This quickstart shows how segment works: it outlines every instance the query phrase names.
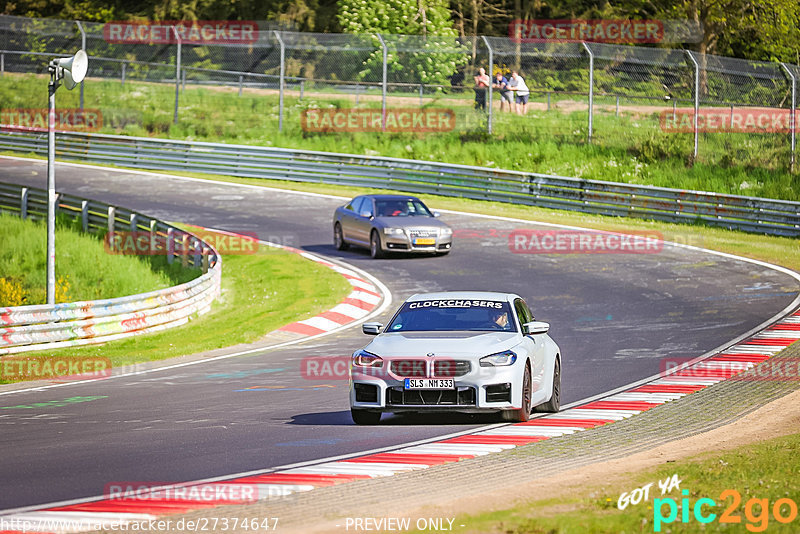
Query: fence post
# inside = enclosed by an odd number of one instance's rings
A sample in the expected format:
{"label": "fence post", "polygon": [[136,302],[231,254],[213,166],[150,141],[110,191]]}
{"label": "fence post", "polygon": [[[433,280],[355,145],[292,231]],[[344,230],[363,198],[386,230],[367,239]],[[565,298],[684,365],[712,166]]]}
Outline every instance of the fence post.
{"label": "fence post", "polygon": [[284,108],[284,88],[285,66],[285,48],[283,39],[278,31],[273,31],[280,45],[280,65],[279,88],[279,132],[282,132]]}
{"label": "fence post", "polygon": [[593,78],[594,56],[586,42],[582,42],[582,44],[589,56],[589,80],[588,103],[588,142],[592,143],[593,123]]}
{"label": "fence post", "polygon": [[419,100],[420,106],[423,106],[423,95],[424,85],[421,83],[419,86]]}
{"label": "fence post", "polygon": [[385,42],[381,34],[375,34],[381,43],[383,55],[382,66],[382,131],[386,131],[386,110],[387,88],[387,74],[388,54],[388,50]]}
{"label": "fence post", "polygon": [[686,50],[685,53],[690,60],[694,67],[694,123],[693,127],[694,133],[694,144],[692,158],[692,162],[696,161],[698,154],[699,124],[698,116],[699,112],[699,65],[691,51]]}
{"label": "fence post", "polygon": [[5,53],[3,52],[4,53],[0,53],[0,76],[4,76],[5,66]]}
{"label": "fence post", "polygon": [[177,42],[176,63],[175,97],[174,114],[173,123],[178,124],[179,108],[179,99],[181,75],[181,58],[182,40],[179,34],[176,26],[172,26]]}
{"label": "fence post", "polygon": [[123,88],[125,84],[126,74],[127,62],[123,61],[121,65],[121,85]]}
{"label": "fence post", "polygon": [[790,125],[790,144],[791,148],[790,165],[790,173],[794,173],[796,146],[796,110],[797,104],[796,95],[797,79],[784,62],[780,64],[791,80],[791,96]]}
{"label": "fence post", "polygon": [[181,71],[182,86],[181,89],[182,92],[185,92],[186,80],[186,72],[187,72],[185,68],[184,67]]}
{"label": "fence post", "polygon": [[242,96],[243,84],[243,75],[239,75],[239,81],[238,96],[240,97]]}
{"label": "fence post", "polygon": [[[81,50],[86,51],[86,34],[84,30],[83,26],[80,21],[75,21],[75,25],[76,24],[81,34]],[[82,112],[84,108],[84,81],[80,81],[80,108]]]}
{"label": "fence post", "polygon": [[304,81],[306,80],[300,80],[299,91],[299,99],[301,102],[304,94]]}
{"label": "fence post", "polygon": [[493,97],[492,86],[494,81],[493,62],[493,50],[486,36],[482,36],[482,39],[488,50],[490,83],[488,89],[488,110],[487,133],[492,135],[493,117]]}

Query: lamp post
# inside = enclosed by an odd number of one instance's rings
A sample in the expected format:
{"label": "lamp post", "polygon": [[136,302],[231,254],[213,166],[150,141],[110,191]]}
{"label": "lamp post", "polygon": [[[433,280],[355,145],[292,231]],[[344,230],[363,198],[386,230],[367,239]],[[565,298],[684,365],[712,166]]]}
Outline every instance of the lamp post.
{"label": "lamp post", "polygon": [[53,59],[48,66],[50,74],[50,81],[48,87],[48,154],[47,177],[48,199],[47,234],[47,305],[55,305],[55,214],[57,197],[55,187],[55,92],[62,83],[70,90],[82,82],[88,69],[88,57],[83,50],[79,50],[72,58]]}

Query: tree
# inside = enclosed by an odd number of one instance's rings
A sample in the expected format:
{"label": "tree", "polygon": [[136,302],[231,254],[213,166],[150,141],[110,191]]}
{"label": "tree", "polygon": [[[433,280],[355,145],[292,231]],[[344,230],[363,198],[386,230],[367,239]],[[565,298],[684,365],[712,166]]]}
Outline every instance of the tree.
{"label": "tree", "polygon": [[[452,26],[451,16],[446,0],[339,0],[339,12],[337,18],[344,32],[356,34],[399,34],[400,37],[384,36],[388,49],[387,66],[394,82],[424,83],[449,86],[449,79],[467,59],[464,53],[465,48],[458,42],[456,30]],[[376,48],[363,63],[363,67],[359,74],[362,79],[382,79],[383,54],[380,39],[374,38]],[[411,39],[402,36],[419,36]]]}

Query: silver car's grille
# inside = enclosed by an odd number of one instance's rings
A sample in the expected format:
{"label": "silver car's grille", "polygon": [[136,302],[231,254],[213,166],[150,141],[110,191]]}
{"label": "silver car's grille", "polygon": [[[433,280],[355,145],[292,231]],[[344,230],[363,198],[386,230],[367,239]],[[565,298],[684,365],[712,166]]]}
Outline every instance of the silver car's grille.
{"label": "silver car's grille", "polygon": [[411,238],[434,238],[438,236],[438,231],[434,229],[410,229],[408,232]]}
{"label": "silver car's grille", "polygon": [[392,360],[390,363],[390,369],[392,373],[398,376],[403,377],[421,378],[427,376],[427,362],[424,360],[419,360],[410,359],[406,360]]}
{"label": "silver car's grille", "polygon": [[446,378],[459,377],[463,376],[469,373],[471,369],[470,361],[458,360],[439,360],[434,362],[434,376]]}

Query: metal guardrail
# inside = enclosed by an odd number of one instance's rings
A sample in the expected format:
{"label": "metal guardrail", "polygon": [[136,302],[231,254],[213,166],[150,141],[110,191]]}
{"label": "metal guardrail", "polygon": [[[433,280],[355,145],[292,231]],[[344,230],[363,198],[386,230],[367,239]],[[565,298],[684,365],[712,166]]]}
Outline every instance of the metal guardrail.
{"label": "metal guardrail", "polygon": [[[433,162],[286,149],[68,132],[58,132],[57,137],[57,158],[161,171],[186,171],[234,176],[369,187],[504,202],[606,215],[632,217],[680,223],[697,223],[771,235],[800,236],[800,203],[762,198],[663,188]],[[46,134],[5,129],[0,134],[0,150],[46,155]]]}
{"label": "metal guardrail", "polygon": [[[99,231],[111,234],[122,232],[136,232],[135,237],[150,237],[150,243],[166,244],[169,263],[179,258],[184,265],[202,269],[202,275],[188,282],[161,290],[119,298],[48,305],[21,306],[0,308],[0,355],[105,342],[142,333],[166,329],[186,323],[193,314],[202,314],[209,310],[212,301],[219,295],[221,278],[221,258],[211,245],[191,234],[161,221],[130,210],[59,193],[57,200],[57,212],[79,217],[83,231]],[[0,183],[0,211],[19,214],[23,218],[45,219],[47,212],[47,191],[16,185]],[[107,243],[113,243],[113,238],[106,235]]]}

